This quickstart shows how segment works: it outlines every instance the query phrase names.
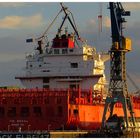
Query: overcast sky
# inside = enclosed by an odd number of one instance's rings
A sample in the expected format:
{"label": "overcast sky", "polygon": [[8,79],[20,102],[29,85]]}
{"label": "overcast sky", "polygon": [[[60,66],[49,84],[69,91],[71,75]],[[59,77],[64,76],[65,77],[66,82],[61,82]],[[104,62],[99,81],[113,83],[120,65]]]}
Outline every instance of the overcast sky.
{"label": "overcast sky", "polygon": [[[20,85],[19,81],[14,79],[15,75],[19,73],[24,69],[25,65],[25,53],[30,52],[35,48],[30,44],[25,43],[26,38],[31,37],[39,37],[44,31],[56,15],[60,9],[59,3],[45,3],[0,3],[0,86],[11,85]],[[108,3],[101,3],[103,4],[95,3],[83,3],[77,2],[79,3],[64,3],[74,15],[77,26],[81,36],[87,39],[88,43],[93,46],[99,51],[108,51],[111,45],[110,20],[110,14],[108,9]],[[132,43],[133,51],[127,54],[127,70],[132,78],[140,88],[140,3],[123,3],[124,8],[131,11],[131,17],[126,18],[128,22],[126,24],[125,35],[128,36],[132,39]],[[98,32],[98,17],[100,9],[99,8],[102,4],[103,22],[103,29],[102,34]],[[53,27],[50,31],[51,36],[55,35],[57,27],[59,26],[61,18],[63,17],[63,13],[62,16],[60,16]],[[106,74],[109,75],[109,65],[107,65]]]}

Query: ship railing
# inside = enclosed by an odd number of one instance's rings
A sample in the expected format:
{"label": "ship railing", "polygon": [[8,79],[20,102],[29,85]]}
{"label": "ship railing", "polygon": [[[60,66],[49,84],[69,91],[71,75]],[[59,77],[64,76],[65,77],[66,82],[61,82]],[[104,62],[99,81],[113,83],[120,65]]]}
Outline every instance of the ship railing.
{"label": "ship railing", "polygon": [[[80,70],[82,69],[76,70],[71,71],[70,69],[64,71],[65,68],[64,68],[60,70],[57,70],[60,72],[57,72],[53,71],[53,68],[49,69],[51,70],[47,72],[46,68],[42,69],[43,70],[31,68],[29,71],[24,71],[23,73],[19,74],[16,75],[16,78],[21,79],[19,78],[24,78],[39,77],[37,76],[42,77],[47,76],[54,77],[58,75],[59,73],[59,76],[65,76],[67,77],[69,75],[73,76],[77,76],[78,73],[79,77],[81,77],[81,76],[84,77],[85,75],[88,76],[102,76],[102,73],[92,74],[92,72],[90,71],[86,72],[85,70],[83,71]],[[36,72],[34,74],[32,70],[31,72],[32,69]],[[77,78],[79,79],[77,80],[83,80],[81,79]],[[25,72],[27,73],[24,73]],[[79,74],[80,72],[80,75]]]}
{"label": "ship railing", "polygon": [[90,104],[88,105],[92,104],[90,105],[94,104],[101,103],[103,102],[103,98],[102,94],[103,95],[101,91],[84,90],[76,89],[75,90],[71,90],[69,91],[70,95],[70,103],[73,104]]}
{"label": "ship railing", "polygon": [[74,123],[72,124],[76,123],[75,124],[79,122],[79,119],[78,114],[76,115],[71,115],[69,118],[69,123]]}
{"label": "ship railing", "polygon": [[68,91],[65,89],[49,89],[41,88],[43,89],[34,88],[32,89],[0,89],[0,95],[5,96],[9,96],[7,95],[12,96],[18,96],[22,95],[27,96],[40,96],[53,95],[57,95],[57,94],[59,95],[66,96],[68,95]]}
{"label": "ship railing", "polygon": [[[132,96],[131,95],[131,99],[133,104],[133,108],[136,109],[140,109],[140,97]],[[122,108],[122,104],[119,102],[115,104],[115,107]]]}
{"label": "ship railing", "polygon": [[[50,76],[55,76],[53,75],[59,76],[57,75],[64,76],[69,76],[67,75],[76,76],[78,74],[79,76],[83,76],[88,75],[86,76],[91,76],[93,75],[91,70],[87,71],[86,70],[85,68],[83,71],[80,70],[84,68],[82,67],[78,67],[80,68],[71,70],[71,68],[67,68],[63,67],[62,68],[54,67],[47,67],[48,70],[51,70],[49,71],[47,71],[46,68],[46,67],[45,67],[41,69],[37,67],[35,68],[31,67],[33,68],[28,69],[30,70],[34,70],[34,73],[33,71],[29,71],[29,72],[25,74],[23,72],[22,76],[21,74],[19,74],[15,77],[28,77],[43,76],[47,76],[45,75]],[[100,75],[98,74],[93,74],[96,75]]]}
{"label": "ship railing", "polygon": [[94,104],[101,103],[103,99],[102,94],[100,91],[92,91],[91,89],[89,90],[73,89],[49,89],[41,88],[43,89],[36,88],[32,88],[34,89],[0,89],[0,96],[22,96],[33,97],[37,96],[35,97],[53,96],[69,96],[69,103],[72,104],[92,104],[90,105]]}

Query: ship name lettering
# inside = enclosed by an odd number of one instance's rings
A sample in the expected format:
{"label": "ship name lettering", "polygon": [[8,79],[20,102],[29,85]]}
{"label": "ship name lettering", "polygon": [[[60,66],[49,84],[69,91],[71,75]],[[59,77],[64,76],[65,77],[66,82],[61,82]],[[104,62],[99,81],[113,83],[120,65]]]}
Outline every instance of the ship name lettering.
{"label": "ship name lettering", "polygon": [[1,135],[0,137],[3,138],[12,138],[12,135]]}
{"label": "ship name lettering", "polygon": [[29,122],[26,120],[17,120],[17,123],[22,122]]}
{"label": "ship name lettering", "polygon": [[18,134],[14,137],[18,138],[22,138],[24,136],[20,134]]}
{"label": "ship name lettering", "polygon": [[8,121],[14,123],[16,121],[14,120],[10,120]]}

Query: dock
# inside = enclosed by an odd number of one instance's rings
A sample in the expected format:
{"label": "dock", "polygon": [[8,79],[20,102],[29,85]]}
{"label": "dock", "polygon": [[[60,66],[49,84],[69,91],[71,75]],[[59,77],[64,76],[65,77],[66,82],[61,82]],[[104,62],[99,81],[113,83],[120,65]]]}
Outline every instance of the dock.
{"label": "dock", "polygon": [[100,130],[92,131],[81,130],[83,131],[78,130],[72,131],[64,130],[60,130],[62,131],[48,131],[40,132],[42,131],[30,132],[0,132],[0,138],[140,138],[140,133],[139,131],[131,130],[131,131],[129,130],[122,132],[107,131],[103,130],[105,131]]}

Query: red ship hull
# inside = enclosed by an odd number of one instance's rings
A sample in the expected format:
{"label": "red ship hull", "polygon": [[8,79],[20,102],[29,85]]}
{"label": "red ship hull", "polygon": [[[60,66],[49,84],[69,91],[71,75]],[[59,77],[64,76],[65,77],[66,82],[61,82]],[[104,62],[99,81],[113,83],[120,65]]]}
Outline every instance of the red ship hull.
{"label": "red ship hull", "polygon": [[[41,89],[43,90],[35,89],[29,90],[0,90],[0,131],[25,131],[46,130],[72,129],[71,130],[77,129],[88,130],[92,130],[100,128],[101,124],[104,107],[104,102],[101,93],[97,92],[92,93],[91,90],[87,91],[75,90],[51,90]],[[133,96],[133,103],[135,115],[136,117],[140,117],[140,110],[139,99]],[[115,112],[119,116],[124,116],[121,104],[117,103],[115,107]],[[94,93],[94,98],[91,97]]]}

